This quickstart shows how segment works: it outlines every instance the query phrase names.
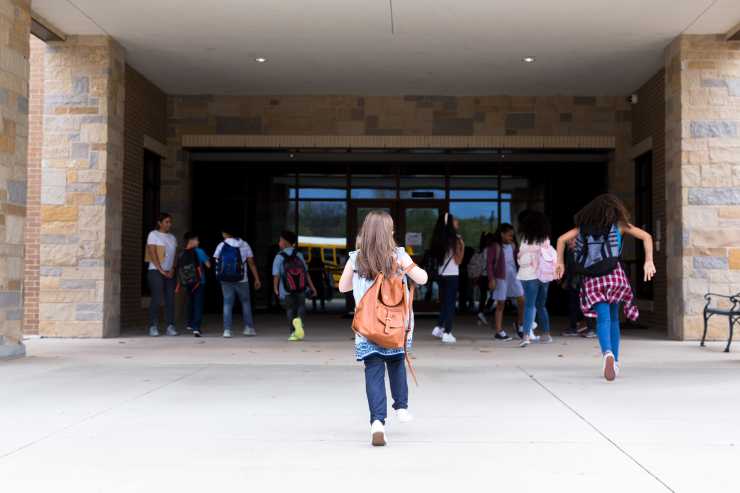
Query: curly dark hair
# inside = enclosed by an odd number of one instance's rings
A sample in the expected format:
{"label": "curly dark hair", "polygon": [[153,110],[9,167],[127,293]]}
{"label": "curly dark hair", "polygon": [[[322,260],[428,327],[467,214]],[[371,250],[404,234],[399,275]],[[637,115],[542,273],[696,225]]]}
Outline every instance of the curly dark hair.
{"label": "curly dark hair", "polygon": [[541,243],[549,239],[550,235],[550,224],[546,216],[541,212],[532,210],[528,212],[523,219],[519,230],[523,240],[530,244],[537,243]]}
{"label": "curly dark hair", "polygon": [[574,215],[574,222],[577,227],[588,232],[603,233],[609,231],[614,224],[629,224],[630,220],[630,214],[621,199],[611,193],[607,193],[598,196],[589,203]]}

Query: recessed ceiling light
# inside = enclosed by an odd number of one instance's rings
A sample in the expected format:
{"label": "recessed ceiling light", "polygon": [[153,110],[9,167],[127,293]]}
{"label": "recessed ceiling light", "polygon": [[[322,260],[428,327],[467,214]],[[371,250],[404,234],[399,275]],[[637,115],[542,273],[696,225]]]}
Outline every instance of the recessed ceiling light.
{"label": "recessed ceiling light", "polygon": [[537,59],[533,56],[527,56],[522,58],[522,61],[526,63],[534,63],[536,60]]}
{"label": "recessed ceiling light", "polygon": [[267,58],[263,57],[258,57],[254,60],[258,63],[264,63],[268,61]]}

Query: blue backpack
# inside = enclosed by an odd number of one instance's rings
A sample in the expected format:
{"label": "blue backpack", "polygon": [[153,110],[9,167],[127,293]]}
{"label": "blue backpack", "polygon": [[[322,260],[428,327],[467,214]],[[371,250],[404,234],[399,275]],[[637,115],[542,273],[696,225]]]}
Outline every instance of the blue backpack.
{"label": "blue backpack", "polygon": [[618,265],[621,252],[621,247],[619,239],[619,232],[616,225],[612,225],[608,232],[585,231],[583,227],[576,239],[576,244],[574,252],[575,262],[574,266],[576,273],[591,277],[597,277],[605,275],[613,271]]}
{"label": "blue backpack", "polygon": [[216,270],[216,276],[218,280],[226,282],[237,282],[242,281],[244,274],[244,268],[242,256],[239,248],[230,245],[224,241],[217,263]]}

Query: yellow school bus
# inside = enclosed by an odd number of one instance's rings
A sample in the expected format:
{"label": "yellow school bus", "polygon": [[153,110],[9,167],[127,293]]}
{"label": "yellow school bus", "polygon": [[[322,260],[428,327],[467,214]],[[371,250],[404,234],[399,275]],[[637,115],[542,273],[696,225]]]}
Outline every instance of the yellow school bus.
{"label": "yellow school bus", "polygon": [[347,258],[347,251],[346,238],[309,236],[298,236],[298,247],[308,264],[314,256],[318,255],[323,261],[326,271],[330,275],[334,287],[338,286],[339,280]]}

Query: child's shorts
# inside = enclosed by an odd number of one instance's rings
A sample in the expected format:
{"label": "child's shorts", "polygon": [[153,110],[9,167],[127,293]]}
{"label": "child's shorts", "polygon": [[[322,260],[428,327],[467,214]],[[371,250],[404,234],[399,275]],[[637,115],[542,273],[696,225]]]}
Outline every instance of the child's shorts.
{"label": "child's shorts", "polygon": [[491,296],[492,299],[496,301],[505,301],[508,299],[522,297],[524,296],[523,286],[519,280],[515,278],[511,279],[496,279],[496,286]]}

